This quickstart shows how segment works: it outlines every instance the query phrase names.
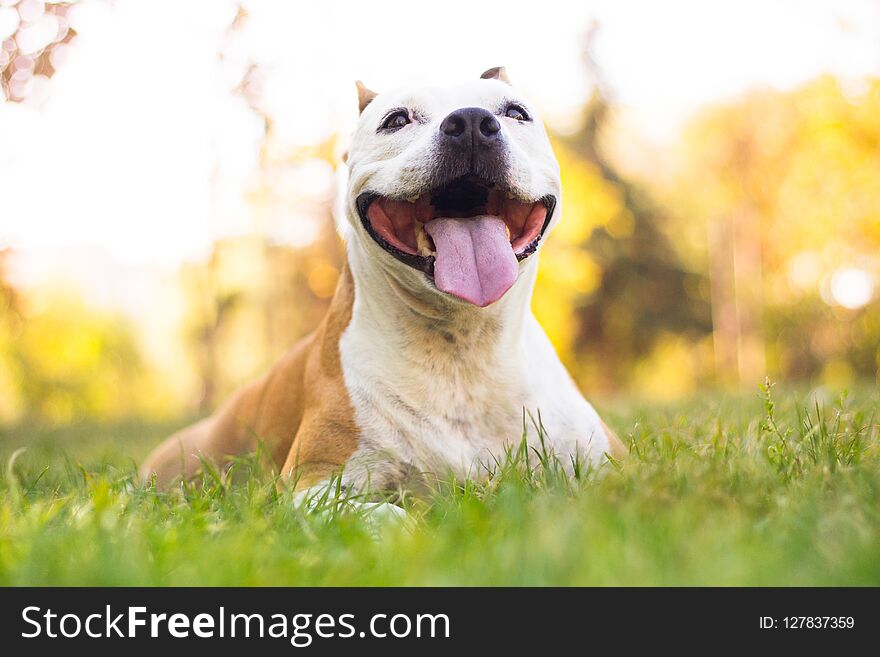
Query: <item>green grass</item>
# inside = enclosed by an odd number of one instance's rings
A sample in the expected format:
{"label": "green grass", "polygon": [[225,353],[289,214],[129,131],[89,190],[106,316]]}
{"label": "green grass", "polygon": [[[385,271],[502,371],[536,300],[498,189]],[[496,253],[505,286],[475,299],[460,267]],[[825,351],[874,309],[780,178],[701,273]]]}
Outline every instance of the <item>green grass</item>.
{"label": "green grass", "polygon": [[[292,493],[276,492],[274,476],[253,457],[239,461],[237,483],[228,484],[209,472],[202,483],[166,495],[130,487],[135,461],[172,428],[167,426],[74,427],[51,432],[20,428],[0,434],[0,585],[880,585],[880,397],[876,388],[864,388],[846,397],[817,400],[815,395],[777,388],[759,394],[734,396],[709,394],[672,406],[627,404],[604,411],[610,422],[632,446],[632,455],[624,464],[572,478],[552,467],[536,468],[537,455],[530,455],[531,468],[515,453],[488,483],[447,484],[431,498],[404,500],[415,523],[408,529],[389,525],[377,540],[358,513],[309,512],[292,505]],[[9,466],[14,449],[28,446]]]}

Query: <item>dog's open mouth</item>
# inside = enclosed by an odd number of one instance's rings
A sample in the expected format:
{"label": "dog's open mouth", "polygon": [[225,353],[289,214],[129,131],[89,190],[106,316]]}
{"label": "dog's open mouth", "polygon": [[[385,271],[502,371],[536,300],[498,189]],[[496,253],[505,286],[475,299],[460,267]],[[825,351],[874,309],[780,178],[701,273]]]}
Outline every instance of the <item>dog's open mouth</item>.
{"label": "dog's open mouth", "polygon": [[515,282],[518,271],[517,262],[534,253],[551,217],[557,200],[551,194],[533,202],[518,199],[498,186],[478,178],[470,176],[460,178],[411,200],[399,200],[368,192],[358,196],[357,207],[362,223],[370,235],[381,247],[406,264],[426,273],[439,289],[481,307],[487,306],[501,297]]}

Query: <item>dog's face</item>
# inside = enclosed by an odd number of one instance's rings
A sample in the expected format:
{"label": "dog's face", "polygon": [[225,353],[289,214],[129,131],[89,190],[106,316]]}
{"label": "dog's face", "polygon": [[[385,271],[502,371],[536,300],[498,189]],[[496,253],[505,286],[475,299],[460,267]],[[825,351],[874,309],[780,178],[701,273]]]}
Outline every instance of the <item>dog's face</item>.
{"label": "dog's face", "polygon": [[501,298],[515,284],[524,260],[537,251],[558,213],[560,189],[559,168],[537,111],[506,82],[502,69],[491,69],[480,79],[452,88],[410,89],[376,95],[360,86],[361,117],[349,153],[348,219],[370,257],[384,258],[398,278],[424,288],[425,294],[449,294],[477,306],[484,307]]}

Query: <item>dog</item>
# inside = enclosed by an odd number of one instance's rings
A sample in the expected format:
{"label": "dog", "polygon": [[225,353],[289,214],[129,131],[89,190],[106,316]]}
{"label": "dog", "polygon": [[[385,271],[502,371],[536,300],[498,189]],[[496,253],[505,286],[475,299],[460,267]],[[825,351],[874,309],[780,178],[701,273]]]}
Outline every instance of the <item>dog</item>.
{"label": "dog", "polygon": [[[346,488],[361,491],[390,491],[413,485],[427,476],[484,477],[491,464],[525,436],[528,445],[551,450],[564,463],[601,464],[609,457],[621,459],[627,450],[580,393],[530,309],[539,251],[561,215],[560,169],[536,109],[514,90],[501,66],[452,88],[407,89],[378,94],[357,83],[360,117],[346,160],[349,172],[342,227],[347,259],[327,314],[315,332],[299,342],[262,377],[237,392],[211,416],[171,436],[148,457],[139,474],[160,489],[197,474],[203,457],[218,462],[255,450],[262,440],[283,477],[301,492],[339,477]],[[539,413],[544,433],[524,422],[525,412]]]}

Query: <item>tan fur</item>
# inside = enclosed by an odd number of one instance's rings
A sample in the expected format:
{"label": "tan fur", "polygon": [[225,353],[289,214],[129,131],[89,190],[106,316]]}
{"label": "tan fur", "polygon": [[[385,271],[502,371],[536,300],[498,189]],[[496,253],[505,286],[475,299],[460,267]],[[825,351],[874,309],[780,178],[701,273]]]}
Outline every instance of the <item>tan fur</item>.
{"label": "tan fur", "polygon": [[230,457],[254,451],[261,439],[284,476],[296,480],[297,488],[303,488],[326,478],[341,467],[356,448],[358,432],[343,376],[339,352],[339,339],[350,321],[354,296],[354,286],[350,271],[345,267],[327,315],[316,331],[296,344],[268,373],[239,391],[213,415],[171,436],[149,456],[140,473],[144,481],[155,475],[156,487],[165,488],[179,478],[189,479],[197,473],[202,457],[221,463]]}

